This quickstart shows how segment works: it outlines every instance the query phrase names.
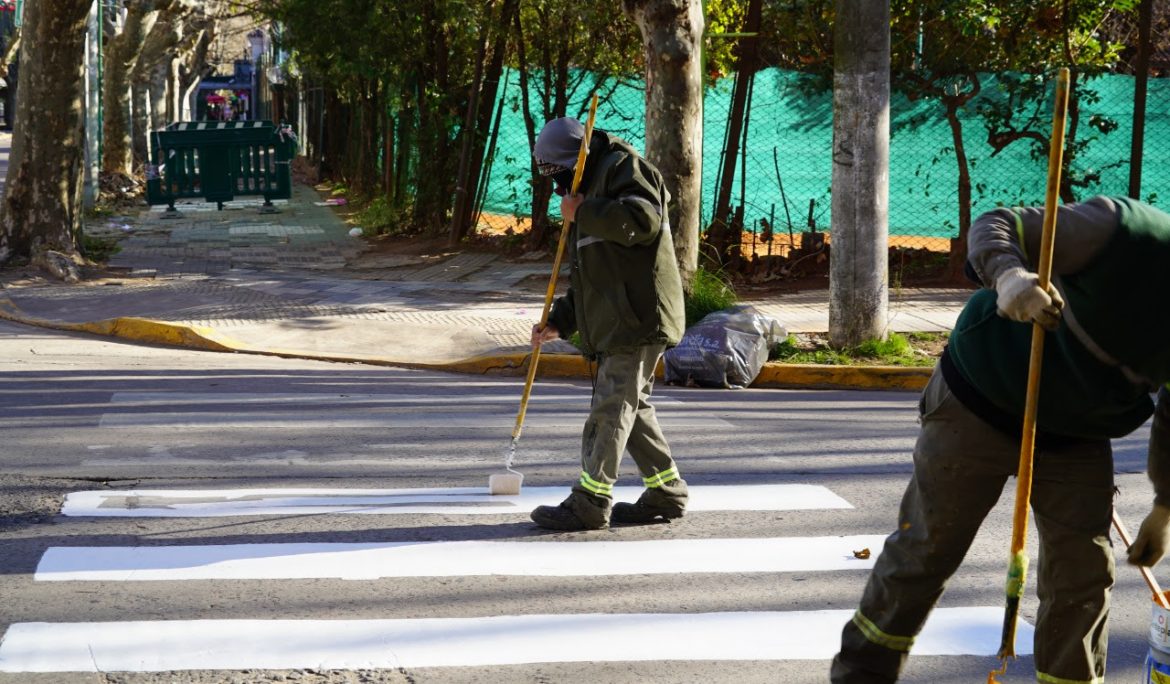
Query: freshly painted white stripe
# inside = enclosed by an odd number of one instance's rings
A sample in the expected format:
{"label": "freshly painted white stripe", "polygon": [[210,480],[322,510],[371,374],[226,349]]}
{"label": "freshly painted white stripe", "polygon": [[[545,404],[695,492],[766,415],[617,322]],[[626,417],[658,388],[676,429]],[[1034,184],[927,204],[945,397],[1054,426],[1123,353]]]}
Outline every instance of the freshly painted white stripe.
{"label": "freshly painted white stripe", "polygon": [[40,581],[145,581],[331,578],[363,580],[397,577],[506,576],[599,576],[644,574],[731,573],[860,570],[870,569],[874,561],[855,558],[854,550],[880,548],[885,535],[740,539],[700,539],[633,541],[548,542],[486,541],[361,543],[296,543],[137,547],[50,547],[42,556],[33,579]]}
{"label": "freshly painted white stripe", "polygon": [[[318,428],[418,427],[505,429],[514,421],[516,397],[499,395],[462,398],[454,408],[450,398],[432,395],[384,395],[214,393],[187,394],[179,393],[127,392],[114,394],[110,402],[121,410],[101,415],[98,427],[121,429],[128,427],[162,426],[171,427],[284,427],[309,423]],[[588,411],[589,396],[584,393],[545,396],[530,403],[526,423],[531,426],[579,426]],[[683,402],[664,397],[654,401],[659,421],[664,427],[683,426],[695,429],[732,427],[727,421],[708,413],[695,414],[682,411]],[[386,411],[390,407],[417,409],[412,411]]]}
{"label": "freshly painted white stripe", "polygon": [[[486,487],[391,489],[225,489],[191,490],[101,490],[74,492],[67,495],[61,512],[67,516],[108,517],[219,517],[249,515],[372,514],[440,514],[447,515],[526,514],[538,505],[556,505],[568,494],[568,486],[556,487],[524,487],[518,496],[491,495]],[[853,508],[847,501],[822,486],[798,484],[761,484],[757,485],[698,485],[690,487],[689,512],[712,511],[772,511]],[[614,488],[614,500],[633,502],[641,495],[643,488],[636,486],[620,486]]]}
{"label": "freshly painted white stripe", "polygon": [[[482,666],[550,662],[689,661],[702,660],[828,660],[838,648],[841,627],[851,618],[852,610],[675,614],[594,614],[379,620],[224,620],[75,623],[18,623],[11,625],[0,645],[0,672],[149,672],[212,669],[342,669]],[[915,643],[914,655],[993,655],[998,651],[1003,617],[1003,607],[935,609]],[[1031,654],[1032,627],[1022,620],[1017,628],[1016,654]],[[646,634],[668,635],[647,648]]]}

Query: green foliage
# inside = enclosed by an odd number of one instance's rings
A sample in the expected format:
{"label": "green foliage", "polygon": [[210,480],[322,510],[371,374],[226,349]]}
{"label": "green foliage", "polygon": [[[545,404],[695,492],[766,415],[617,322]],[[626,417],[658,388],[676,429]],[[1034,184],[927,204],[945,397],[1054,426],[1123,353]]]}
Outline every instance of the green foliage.
{"label": "green foliage", "polygon": [[368,237],[376,235],[400,235],[412,232],[410,219],[411,215],[410,207],[396,207],[385,196],[375,199],[358,212],[354,219],[361,228],[364,235]]}
{"label": "green foliage", "polygon": [[841,350],[834,349],[823,343],[801,344],[796,336],[790,335],[771,349],[768,360],[781,362],[826,365],[887,365],[920,367],[933,365],[936,361],[935,356],[916,351],[912,341],[920,344],[935,343],[946,336],[935,333],[911,333],[905,336],[894,332],[885,340],[872,340],[866,341],[853,348]]}
{"label": "green foliage", "polygon": [[103,263],[108,261],[110,257],[120,252],[120,246],[115,238],[93,236],[86,234],[83,229],[79,236],[78,245],[79,251],[85,258],[95,262]]}
{"label": "green foliage", "polygon": [[709,84],[735,71],[736,65],[735,47],[738,41],[734,38],[726,35],[742,31],[746,17],[746,2],[731,0],[708,0],[704,3],[705,19],[705,30],[703,46],[704,67]]}
{"label": "green foliage", "polygon": [[706,270],[701,266],[695,274],[690,287],[684,298],[686,327],[692,326],[709,313],[722,310],[734,305],[739,299],[730,283],[723,274]]}

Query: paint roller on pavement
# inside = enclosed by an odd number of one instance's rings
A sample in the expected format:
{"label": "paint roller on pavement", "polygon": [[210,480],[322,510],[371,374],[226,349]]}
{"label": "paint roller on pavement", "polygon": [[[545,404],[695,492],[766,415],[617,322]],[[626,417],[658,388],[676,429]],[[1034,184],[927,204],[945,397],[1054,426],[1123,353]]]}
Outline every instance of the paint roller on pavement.
{"label": "paint roller on pavement", "polygon": [[[540,354],[540,344],[533,344],[526,381],[508,452],[505,458],[505,472],[494,474],[489,477],[489,493],[493,495],[516,495],[520,493],[523,480],[523,475],[512,468],[518,442],[521,432]],[[565,246],[571,225],[569,221],[563,221],[539,326],[542,330],[547,325]],[[577,194],[583,173],[592,133],[598,101],[597,95],[593,94],[591,101],[590,108],[578,156],[571,188],[571,194]]]}
{"label": "paint roller on pavement", "polygon": [[[1022,595],[1029,561],[1025,549],[1028,513],[1033,471],[1033,462],[1040,377],[1043,356],[1045,331],[1043,326],[1033,323],[1029,367],[1013,519],[1013,531],[1006,585],[1006,600],[1004,624],[998,656],[1001,660],[1000,668],[988,674],[987,684],[997,684],[996,676],[1006,672],[1008,658],[1015,656],[1014,646],[1020,599]],[[1038,271],[1040,289],[1047,290],[1050,282],[1055,234],[1057,205],[1065,134],[1069,85],[1069,69],[1061,68],[1057,74],[1052,130],[1050,144],[1045,205]]]}

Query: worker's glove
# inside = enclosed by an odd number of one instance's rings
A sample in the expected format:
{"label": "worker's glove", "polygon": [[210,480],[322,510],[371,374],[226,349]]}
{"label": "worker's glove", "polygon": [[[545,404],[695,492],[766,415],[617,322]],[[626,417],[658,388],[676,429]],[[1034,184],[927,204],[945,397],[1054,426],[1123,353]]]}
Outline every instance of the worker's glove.
{"label": "worker's glove", "polygon": [[1064,303],[1055,287],[1049,282],[1047,292],[1039,286],[1039,278],[1037,274],[1017,266],[1004,271],[996,280],[995,288],[998,294],[997,307],[999,315],[1018,322],[1034,322],[1051,331],[1058,328]]}
{"label": "worker's glove", "polygon": [[556,326],[549,324],[542,327],[538,324],[532,326],[531,337],[531,344],[534,349],[544,343],[560,338],[559,331]]}
{"label": "worker's glove", "polygon": [[1150,512],[1142,523],[1137,536],[1128,550],[1127,558],[1130,564],[1142,566],[1153,566],[1162,559],[1170,543],[1170,507],[1155,504]]}

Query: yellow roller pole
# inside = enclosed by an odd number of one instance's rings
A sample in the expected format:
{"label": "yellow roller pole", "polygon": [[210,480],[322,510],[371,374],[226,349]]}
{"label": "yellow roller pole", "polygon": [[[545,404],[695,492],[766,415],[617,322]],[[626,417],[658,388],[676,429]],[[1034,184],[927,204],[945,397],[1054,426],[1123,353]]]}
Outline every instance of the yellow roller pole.
{"label": "yellow roller pole", "polygon": [[[997,656],[1001,659],[1001,668],[988,674],[988,684],[997,682],[996,675],[1006,672],[1008,658],[1015,656],[1014,646],[1020,599],[1022,595],[1029,563],[1025,550],[1029,504],[1032,481],[1037,408],[1045,332],[1040,325],[1033,323],[1029,368],[1014,508],[1011,553],[1006,584],[1006,603],[1001,645]],[[1048,162],[1047,183],[1038,272],[1040,288],[1047,290],[1051,279],[1052,260],[1066,123],[1069,86],[1069,69],[1060,68],[1057,77],[1052,129]]]}
{"label": "yellow roller pole", "polygon": [[[505,461],[505,468],[509,474],[504,476],[493,476],[489,481],[489,490],[492,494],[503,493],[519,493],[520,483],[522,476],[512,468],[512,464],[523,425],[540,355],[541,348],[539,344],[534,344],[532,350],[525,384],[518,413],[511,436],[511,442]],[[569,221],[563,221],[556,252],[539,324],[541,329],[547,325],[562,261],[564,251],[571,225]],[[577,194],[588,154],[598,101],[598,97],[595,93],[592,97],[584,134],[579,151],[570,193]]]}

